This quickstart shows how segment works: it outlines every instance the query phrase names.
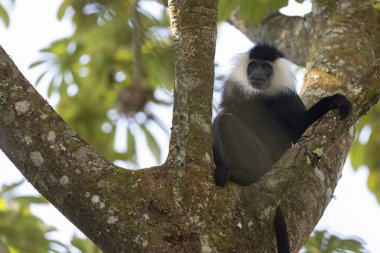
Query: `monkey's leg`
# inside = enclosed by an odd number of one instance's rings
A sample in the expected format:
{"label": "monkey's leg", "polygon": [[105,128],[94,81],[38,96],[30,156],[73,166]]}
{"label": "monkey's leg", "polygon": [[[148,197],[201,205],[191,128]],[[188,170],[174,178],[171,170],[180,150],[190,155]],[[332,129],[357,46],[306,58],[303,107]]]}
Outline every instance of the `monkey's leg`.
{"label": "monkey's leg", "polygon": [[215,181],[216,185],[223,187],[227,181],[228,181],[230,176],[229,174],[229,170],[223,165],[223,161],[219,153],[219,151],[215,144],[215,142],[214,140],[213,151],[214,161],[216,166],[215,171]]}
{"label": "monkey's leg", "polygon": [[264,174],[268,171],[273,163],[265,147],[262,142],[242,121],[230,114],[221,114],[214,120],[214,149],[217,149],[216,160],[217,166],[215,174],[216,184],[222,186],[229,180],[241,185],[248,185],[257,181]]}

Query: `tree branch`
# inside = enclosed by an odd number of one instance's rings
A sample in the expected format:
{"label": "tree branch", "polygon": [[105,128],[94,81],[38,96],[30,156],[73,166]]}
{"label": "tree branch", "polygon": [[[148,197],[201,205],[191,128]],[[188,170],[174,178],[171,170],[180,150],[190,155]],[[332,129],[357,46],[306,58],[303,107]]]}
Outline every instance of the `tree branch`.
{"label": "tree branch", "polygon": [[233,12],[228,21],[231,24],[237,28],[251,40],[254,42],[266,41],[267,42],[273,42],[281,51],[286,53],[287,56],[291,61],[300,66],[306,66],[306,63],[310,48],[308,48],[312,26],[310,24],[310,15],[306,15],[305,17],[295,16],[290,17],[277,12],[271,14],[257,27],[252,26],[249,22],[243,21],[240,19],[239,12]]}
{"label": "tree branch", "polygon": [[[174,50],[176,78],[174,89],[174,98],[175,96],[173,111],[172,132],[169,151],[169,160],[179,166],[186,164],[193,161],[205,161],[204,166],[211,168],[212,161],[204,157],[211,158],[212,147],[211,132],[212,99],[214,76],[214,59],[216,39],[217,0],[203,1],[199,0],[191,2],[191,4],[186,1],[170,0],[169,4],[170,18]],[[200,140],[203,144],[201,147],[196,145]]]}
{"label": "tree branch", "polygon": [[[175,31],[177,72],[172,140],[172,153],[165,165],[148,170],[128,171],[115,166],[104,158],[71,130],[22,75],[3,49],[0,50],[0,147],[21,172],[36,188],[45,197],[105,252],[139,252],[146,250],[151,252],[186,251],[200,249],[200,230],[205,227],[198,224],[213,224],[216,214],[234,207],[234,202],[225,206],[212,204],[212,200],[222,200],[222,191],[218,191],[210,178],[212,168],[211,127],[211,103],[214,69],[213,61],[216,37],[217,0],[203,1],[171,2],[172,22]],[[191,168],[186,175],[183,174],[184,168]],[[199,148],[200,142],[205,144]]]}
{"label": "tree branch", "polygon": [[[153,242],[157,240],[162,243],[162,238],[157,236],[164,234],[161,227],[145,222],[144,214],[148,217],[161,210],[161,202],[168,202],[152,196],[160,191],[164,192],[171,188],[166,181],[166,166],[153,170],[129,171],[115,166],[79,137],[54,111],[22,75],[4,50],[0,46],[0,147],[8,157],[40,193],[105,252],[120,252],[139,251],[145,246],[144,242],[148,238]],[[140,231],[152,231],[152,236],[144,234]],[[140,186],[141,181],[149,185]],[[170,197],[171,193],[164,195]],[[156,243],[163,248],[162,244]]]}
{"label": "tree branch", "polygon": [[[273,193],[278,196],[286,195],[291,189],[288,187],[293,185],[304,177],[307,172],[314,169],[319,163],[325,152],[328,152],[342,136],[346,134],[353,125],[364,115],[368,112],[370,108],[378,102],[380,95],[380,59],[378,59],[367,72],[363,74],[361,78],[352,87],[360,90],[360,96],[356,96],[348,97],[354,106],[353,111],[347,120],[343,121],[339,119],[336,112],[330,113],[307,130],[296,144],[284,154],[280,161],[274,164],[272,173],[265,174],[260,183],[260,187],[263,191]],[[369,87],[366,89],[360,88],[361,87]]]}

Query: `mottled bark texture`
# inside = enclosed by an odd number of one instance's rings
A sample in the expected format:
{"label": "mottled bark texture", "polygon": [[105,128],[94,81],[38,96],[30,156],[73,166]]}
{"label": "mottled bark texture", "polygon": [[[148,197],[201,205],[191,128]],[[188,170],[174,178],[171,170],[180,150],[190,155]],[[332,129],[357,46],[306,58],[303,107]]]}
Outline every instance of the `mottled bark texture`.
{"label": "mottled bark texture", "polygon": [[[307,239],[331,198],[352,140],[348,130],[378,99],[380,79],[380,62],[373,64],[377,47],[375,41],[377,29],[371,30],[378,18],[369,1],[344,0],[336,1],[313,1],[313,12],[305,19],[293,17],[291,22],[282,22],[283,16],[278,16],[279,26],[307,29],[300,34],[307,39],[301,51],[288,53],[303,62],[307,61],[308,71],[302,95],[308,104],[327,94],[338,92],[345,93],[353,103],[353,114],[345,121],[338,120],[336,112],[330,113],[307,131],[298,143],[294,145],[260,182],[249,187],[241,187],[231,184],[222,189],[214,185],[211,140],[211,103],[214,69],[213,63],[216,33],[217,0],[169,1],[176,67],[175,99],[169,157],[164,165],[154,168],[137,171],[124,170],[113,165],[76,135],[39,95],[18,70],[2,48],[0,50],[0,147],[23,174],[41,193],[105,252],[275,252],[275,243],[272,222],[275,208],[280,204],[288,220],[292,251],[297,252]],[[290,40],[291,36],[278,35],[284,40]],[[298,41],[295,31],[287,31]],[[290,51],[297,46],[288,46]]]}
{"label": "mottled bark texture", "polygon": [[162,237],[165,233],[162,224],[157,224],[154,217],[160,214],[154,207],[153,199],[159,203],[160,197],[153,197],[158,191],[164,196],[170,196],[171,192],[164,192],[165,183],[161,179],[165,177],[164,167],[156,170],[144,170],[137,172],[130,171],[119,168],[107,160],[78,136],[54,111],[22,75],[3,49],[0,46],[0,147],[8,157],[35,188],[105,252],[139,252],[145,247],[148,241],[152,243],[151,248],[164,249],[165,245],[155,244],[155,240],[162,242]]}
{"label": "mottled bark texture", "polygon": [[211,103],[214,78],[214,60],[216,36],[217,1],[189,1],[169,1],[170,18],[175,58],[175,65],[176,79],[174,89],[175,95],[173,121],[169,157],[175,157],[173,164],[180,167],[189,163],[194,163],[198,166],[209,165],[208,161],[205,163],[198,163],[203,160],[209,160],[212,156],[210,152],[212,143],[211,138],[211,120],[212,108]]}
{"label": "mottled bark texture", "polygon": [[124,170],[112,164],[86,143],[71,129],[64,122],[26,80],[2,48],[0,54],[0,146],[3,151],[31,183],[54,205],[105,252],[198,252],[208,245],[207,233],[203,232],[206,226],[208,231],[216,230],[219,224],[216,216],[226,210],[233,209],[235,202],[223,206],[222,192],[228,199],[229,193],[225,193],[213,185],[212,175],[211,104],[214,76],[214,57],[216,37],[217,1],[201,1],[170,1],[170,7],[176,62],[175,108],[169,158],[166,163],[159,167],[137,171]]}

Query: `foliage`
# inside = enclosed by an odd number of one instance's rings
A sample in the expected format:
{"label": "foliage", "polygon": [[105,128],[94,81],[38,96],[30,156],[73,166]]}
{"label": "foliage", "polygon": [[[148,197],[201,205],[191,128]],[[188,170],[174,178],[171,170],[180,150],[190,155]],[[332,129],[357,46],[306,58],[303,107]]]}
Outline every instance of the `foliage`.
{"label": "foliage", "polygon": [[354,168],[357,169],[362,165],[366,166],[370,169],[370,173],[368,179],[368,186],[371,191],[376,194],[378,202],[380,202],[380,157],[378,153],[380,149],[380,105],[378,104],[372,108],[367,115],[364,116],[360,121],[357,127],[358,135],[361,138],[356,138],[356,139],[351,150],[350,157]]}
{"label": "foliage", "polygon": [[374,8],[378,10],[380,10],[380,1],[378,0],[373,0],[372,3]]}
{"label": "foliage", "polygon": [[[287,6],[289,0],[272,0],[274,1],[266,0],[219,0],[219,21],[224,21],[230,16],[232,12],[238,10],[241,19],[249,22],[253,25],[257,25],[263,20],[272,12],[276,11],[281,8]],[[296,0],[297,2],[301,3],[305,0]]]}
{"label": "foliage", "polygon": [[7,28],[9,26],[10,22],[10,18],[8,12],[9,12],[9,8],[6,7],[13,7],[15,0],[9,0],[10,4],[10,6],[7,6],[1,3],[0,4],[0,19],[4,24]]}
{"label": "foliage", "polygon": [[318,231],[313,233],[313,234],[309,239],[304,247],[303,252],[306,253],[331,253],[344,252],[349,253],[347,252],[358,253],[363,253],[367,252],[364,247],[362,242],[358,240],[352,239],[343,239],[335,235],[331,235],[326,231]]}
{"label": "foliage", "polygon": [[82,239],[77,237],[73,237],[72,242],[71,240],[72,245],[76,247],[78,249],[83,253],[102,253],[102,252],[91,240],[87,239]]}
{"label": "foliage", "polygon": [[[42,73],[38,79],[37,84],[43,79],[49,79],[48,97],[59,93],[60,99],[57,110],[68,123],[73,128],[86,140],[97,148],[111,160],[125,160],[136,163],[136,133],[142,133],[157,162],[160,162],[161,152],[155,136],[150,129],[148,124],[155,124],[168,133],[168,129],[152,111],[152,104],[166,106],[171,104],[171,97],[157,98],[154,91],[159,88],[171,88],[174,81],[174,69],[168,17],[163,7],[150,1],[141,1],[137,6],[131,1],[82,1],[64,0],[58,11],[58,18],[72,15],[72,21],[75,26],[74,34],[68,38],[60,39],[41,51],[41,59],[33,63],[30,67],[43,69]],[[125,129],[127,149],[118,153],[114,151],[114,141],[116,137],[116,131],[121,119],[128,122]],[[151,8],[161,8],[161,14],[155,17],[144,8],[148,2]],[[136,58],[141,58],[142,66],[136,64]]]}
{"label": "foliage", "polygon": [[46,238],[46,234],[54,230],[56,228],[47,226],[37,217],[30,213],[30,204],[44,204],[48,202],[43,197],[29,196],[15,197],[10,192],[20,185],[23,181],[17,183],[2,186],[0,193],[0,248],[5,248],[5,252],[17,253],[28,252],[33,253],[58,252],[54,249],[61,248],[68,250],[68,248],[60,242]]}
{"label": "foliage", "polygon": [[[41,196],[15,196],[16,189],[25,181],[21,181],[10,185],[3,185],[0,190],[0,252],[9,253],[31,253],[64,252],[71,253],[70,247],[58,241],[50,239],[48,239],[48,233],[57,230],[53,227],[45,225],[42,220],[35,216],[30,211],[30,206],[33,204],[47,204],[48,202]],[[83,253],[102,253],[90,240],[73,237],[71,244]]]}

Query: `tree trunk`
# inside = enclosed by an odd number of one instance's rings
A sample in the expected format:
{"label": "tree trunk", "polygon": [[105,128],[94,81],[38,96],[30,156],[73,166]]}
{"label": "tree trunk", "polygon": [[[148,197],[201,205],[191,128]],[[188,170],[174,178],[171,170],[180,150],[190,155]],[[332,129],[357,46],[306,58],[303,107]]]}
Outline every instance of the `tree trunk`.
{"label": "tree trunk", "polygon": [[286,215],[289,228],[292,251],[297,252],[307,239],[331,198],[353,137],[347,131],[379,99],[380,61],[374,64],[376,44],[373,39],[380,34],[368,31],[378,18],[369,1],[344,0],[338,1],[314,1],[313,11],[307,21],[312,27],[301,24],[310,38],[305,49],[297,53],[303,57],[300,61],[307,62],[308,70],[302,96],[308,104],[327,94],[338,92],[346,94],[353,103],[353,113],[345,122],[341,121],[334,113],[330,113],[307,131],[298,143],[293,146],[261,181],[249,187],[242,187],[231,184],[224,188],[215,187],[213,180],[211,125],[211,100],[213,85],[217,8],[217,0],[174,1],[169,1],[175,55],[176,73],[172,134],[168,159],[164,165],[138,171],[122,170],[108,161],[76,135],[41,97],[22,75],[2,48],[0,48],[0,147],[4,152],[36,189],[54,205],[105,252],[275,252],[274,234],[272,228],[274,211],[280,203]]}

